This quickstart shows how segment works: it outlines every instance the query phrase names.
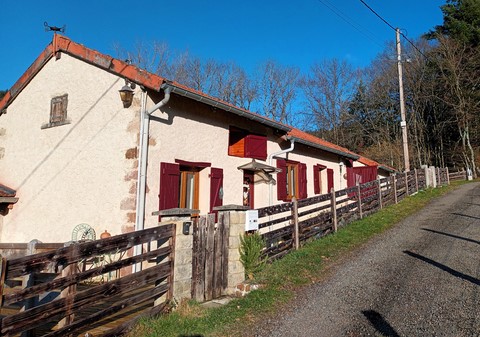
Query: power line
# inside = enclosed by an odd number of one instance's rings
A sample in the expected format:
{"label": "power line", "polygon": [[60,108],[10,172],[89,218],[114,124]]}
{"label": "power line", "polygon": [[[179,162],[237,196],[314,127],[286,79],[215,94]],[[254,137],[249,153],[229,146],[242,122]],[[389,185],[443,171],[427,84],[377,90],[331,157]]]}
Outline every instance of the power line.
{"label": "power line", "polygon": [[329,9],[331,11],[341,19],[366,37],[371,41],[381,47],[384,45],[378,42],[379,41],[375,36],[375,35],[357,23],[349,17],[340,11],[340,10],[327,0],[316,0],[319,2]]}
{"label": "power line", "polygon": [[381,16],[371,7],[364,1],[362,0],[359,1],[361,2],[374,14],[381,20],[386,24],[393,30],[396,31],[396,28],[395,28]]}
{"label": "power line", "polygon": [[[396,31],[396,28],[392,25],[379,14],[370,6],[363,0],[360,0],[360,2],[364,5],[375,15],[388,26],[393,30]],[[400,32],[400,35],[418,51],[424,58],[428,59],[426,55],[409,39],[407,37],[404,33]]]}

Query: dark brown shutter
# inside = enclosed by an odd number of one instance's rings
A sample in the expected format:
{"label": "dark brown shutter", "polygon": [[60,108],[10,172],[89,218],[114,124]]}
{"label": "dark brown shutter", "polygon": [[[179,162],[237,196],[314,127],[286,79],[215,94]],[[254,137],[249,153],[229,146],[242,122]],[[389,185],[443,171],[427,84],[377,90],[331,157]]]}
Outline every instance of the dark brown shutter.
{"label": "dark brown shutter", "polygon": [[327,169],[327,180],[328,192],[331,192],[331,189],[334,188],[334,173],[333,169]]}
{"label": "dark brown shutter", "polygon": [[66,119],[68,100],[68,94],[65,95],[52,98],[51,103],[50,119],[50,123],[55,123],[64,122]]}
{"label": "dark brown shutter", "polygon": [[287,192],[287,170],[286,161],[282,159],[277,159],[276,161],[277,163],[277,167],[282,171],[277,173],[277,196],[278,200],[287,201],[288,197]]}
{"label": "dark brown shutter", "polygon": [[162,162],[160,165],[160,182],[159,205],[159,210],[171,209],[172,208],[177,208],[179,204],[180,172],[179,165],[177,164],[166,163]]}
{"label": "dark brown shutter", "polygon": [[299,175],[298,173],[299,181],[299,199],[302,199],[307,198],[307,172],[306,164],[302,163],[298,164]]}

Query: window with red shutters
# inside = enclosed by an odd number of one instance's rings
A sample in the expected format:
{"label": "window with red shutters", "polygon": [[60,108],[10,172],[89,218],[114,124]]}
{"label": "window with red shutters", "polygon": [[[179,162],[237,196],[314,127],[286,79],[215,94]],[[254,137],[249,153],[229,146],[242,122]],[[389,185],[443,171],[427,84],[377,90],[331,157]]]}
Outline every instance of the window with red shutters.
{"label": "window with red shutters", "polygon": [[[365,166],[363,167],[347,167],[347,187],[351,187],[355,186],[359,184],[363,184],[377,179],[377,166]],[[376,186],[361,189],[362,195],[366,196],[367,193],[375,193]]]}
{"label": "window with red shutters", "polygon": [[307,197],[307,189],[306,164],[282,159],[277,159],[277,168],[283,170],[277,174],[277,194],[278,200],[289,201],[294,197],[301,199]]}
{"label": "window with red shutters", "polygon": [[330,193],[332,189],[333,187],[334,189],[334,173],[333,169],[327,169],[327,179],[328,193]]}
{"label": "window with red shutters", "polygon": [[314,194],[320,194],[322,193],[322,189],[321,185],[322,185],[321,173],[325,168],[326,170],[326,166],[318,164],[313,166],[314,187]]}
{"label": "window with red shutters", "polygon": [[361,184],[369,182],[377,179],[377,166],[366,166],[362,167],[347,167],[347,186],[350,187],[356,186],[357,184]]}
{"label": "window with red shutters", "polygon": [[180,175],[180,168],[178,164],[165,163],[163,161],[160,165],[160,181],[159,204],[159,210],[162,210],[179,207]]}
{"label": "window with red shutters", "polygon": [[265,160],[267,157],[267,137],[265,136],[252,134],[245,130],[233,127],[230,127],[229,132],[229,143],[228,154],[231,156],[235,156],[245,158],[251,158]]}
{"label": "window with red shutters", "polygon": [[200,171],[212,165],[210,163],[196,162],[189,162],[177,159],[175,164],[162,162],[160,165],[160,181],[159,204],[159,210],[181,207],[179,208],[198,209],[199,207],[200,189],[200,180],[199,175]]}

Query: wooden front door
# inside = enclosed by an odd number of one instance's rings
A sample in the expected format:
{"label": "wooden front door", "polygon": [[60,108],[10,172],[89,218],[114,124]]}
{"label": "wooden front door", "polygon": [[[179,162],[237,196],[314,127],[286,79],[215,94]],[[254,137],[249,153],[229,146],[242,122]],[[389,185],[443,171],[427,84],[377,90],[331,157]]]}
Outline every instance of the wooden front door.
{"label": "wooden front door", "polygon": [[250,210],[251,209],[254,209],[254,172],[250,171],[244,171],[243,180],[243,206],[248,206]]}

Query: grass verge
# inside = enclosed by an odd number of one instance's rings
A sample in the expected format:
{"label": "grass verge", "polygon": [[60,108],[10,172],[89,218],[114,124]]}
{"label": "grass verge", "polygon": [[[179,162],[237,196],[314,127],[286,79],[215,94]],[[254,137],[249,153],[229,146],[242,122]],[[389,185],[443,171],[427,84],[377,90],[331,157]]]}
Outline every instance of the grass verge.
{"label": "grass verge", "polygon": [[258,282],[265,285],[262,289],[254,291],[244,298],[235,299],[222,307],[208,309],[193,301],[180,303],[175,311],[168,315],[155,319],[142,320],[129,335],[133,337],[184,336],[240,336],[247,326],[274,312],[294,296],[297,288],[316,282],[324,277],[326,269],[339,259],[365,243],[372,237],[390,228],[405,218],[420,210],[432,200],[447,193],[464,182],[452,182],[451,186],[422,191],[363,219],[356,221],[341,229],[336,233],[306,244],[299,250],[291,253],[280,260],[268,265],[257,277]]}

